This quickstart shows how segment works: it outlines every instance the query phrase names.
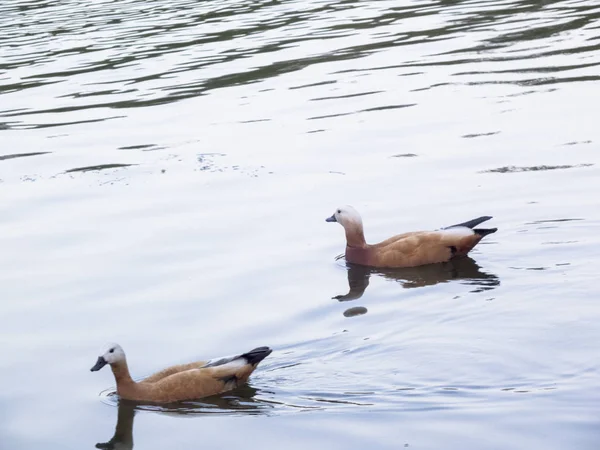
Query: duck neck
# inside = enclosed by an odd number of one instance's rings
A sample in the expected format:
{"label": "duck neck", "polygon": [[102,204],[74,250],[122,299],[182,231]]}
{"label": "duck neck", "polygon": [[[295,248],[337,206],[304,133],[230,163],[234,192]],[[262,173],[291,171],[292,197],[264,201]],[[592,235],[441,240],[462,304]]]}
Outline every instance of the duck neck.
{"label": "duck neck", "polygon": [[120,391],[122,387],[134,385],[135,383],[131,377],[126,360],[115,364],[111,364],[111,368],[116,381],[117,387],[117,391]]}
{"label": "duck neck", "polygon": [[350,223],[345,226],[345,231],[347,243],[347,247],[358,248],[365,248],[367,245],[364,236],[363,227],[361,223]]}

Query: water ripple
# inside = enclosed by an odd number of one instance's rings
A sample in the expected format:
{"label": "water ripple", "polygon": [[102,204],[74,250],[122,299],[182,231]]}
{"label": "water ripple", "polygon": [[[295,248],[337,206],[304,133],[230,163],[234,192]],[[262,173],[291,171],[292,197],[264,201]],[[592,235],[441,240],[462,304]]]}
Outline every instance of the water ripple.
{"label": "water ripple", "polygon": [[[221,88],[262,82],[324,63],[331,67],[335,62],[394,52],[397,63],[331,71],[338,74],[354,71],[405,71],[413,67],[437,67],[438,75],[459,84],[511,83],[533,86],[570,82],[588,82],[600,79],[594,70],[600,63],[594,28],[600,13],[590,2],[552,1],[541,3],[519,0],[497,2],[473,1],[444,5],[432,1],[400,6],[388,1],[367,4],[359,2],[241,2],[231,5],[180,0],[168,5],[159,0],[99,1],[88,4],[73,0],[65,2],[21,3],[0,5],[0,24],[2,51],[0,94],[4,97],[1,117],[23,120],[20,129],[83,123],[121,117],[103,113],[100,118],[73,118],[73,114],[86,110],[147,107],[204,95]],[[354,93],[317,97],[311,99],[341,99],[352,97],[386,93],[380,90],[364,90]],[[31,102],[31,95],[21,96],[22,91],[29,91],[40,98],[54,98],[53,102]],[[27,117],[52,113],[54,125]],[[412,48],[423,47],[422,57],[415,59],[413,51],[397,52],[401,47]],[[445,41],[446,51],[426,52],[439,40]],[[413,88],[412,93],[445,83],[431,83]],[[305,87],[333,83],[337,80],[325,80]],[[580,54],[580,61],[573,64],[572,54]],[[320,116],[335,117],[342,112]]]}

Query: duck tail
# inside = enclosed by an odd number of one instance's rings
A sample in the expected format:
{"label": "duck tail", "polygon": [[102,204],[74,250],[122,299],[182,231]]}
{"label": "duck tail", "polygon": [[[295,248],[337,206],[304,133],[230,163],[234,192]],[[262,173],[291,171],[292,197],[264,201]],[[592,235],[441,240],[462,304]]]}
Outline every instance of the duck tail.
{"label": "duck tail", "polygon": [[495,233],[498,229],[496,228],[484,229],[478,228],[480,229],[475,228],[477,229],[473,229],[474,233],[482,237],[484,237],[487,235]]}
{"label": "duck tail", "polygon": [[248,364],[255,365],[259,363],[272,353],[272,351],[269,347],[263,346],[264,347],[259,347],[239,356],[246,360]]}
{"label": "duck tail", "polygon": [[[492,216],[482,216],[477,218],[461,223],[449,226],[444,228],[445,229],[453,228],[458,227],[465,227],[473,229],[476,226],[482,223],[491,219],[492,219]],[[495,232],[498,229],[494,229]]]}

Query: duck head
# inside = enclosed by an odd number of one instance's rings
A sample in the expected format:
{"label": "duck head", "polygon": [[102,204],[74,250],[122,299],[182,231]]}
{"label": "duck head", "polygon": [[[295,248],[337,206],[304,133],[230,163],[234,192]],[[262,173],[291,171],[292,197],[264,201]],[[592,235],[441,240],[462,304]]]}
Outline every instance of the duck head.
{"label": "duck head", "polygon": [[93,371],[97,371],[104,367],[107,364],[111,365],[126,361],[125,360],[125,354],[122,348],[117,344],[112,344],[105,353],[101,356],[99,356],[94,366],[89,370]]}
{"label": "duck head", "polygon": [[349,205],[345,205],[336,209],[332,216],[328,217],[325,222],[336,222],[341,224],[344,228],[349,227],[358,227],[362,228],[362,219],[359,213],[353,207]]}
{"label": "duck head", "polygon": [[347,241],[347,246],[352,247],[363,247],[366,245],[364,237],[362,219],[359,213],[351,205],[346,205],[336,209],[332,216],[326,219],[326,222],[336,222],[344,227]]}

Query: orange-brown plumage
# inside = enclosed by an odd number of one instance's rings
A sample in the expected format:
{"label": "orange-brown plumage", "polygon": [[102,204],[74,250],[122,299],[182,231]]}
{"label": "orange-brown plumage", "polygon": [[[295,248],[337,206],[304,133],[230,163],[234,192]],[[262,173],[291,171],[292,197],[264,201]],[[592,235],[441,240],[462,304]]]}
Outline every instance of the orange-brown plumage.
{"label": "orange-brown plumage", "polygon": [[466,222],[435,231],[419,231],[400,234],[373,245],[367,244],[365,240],[361,216],[350,206],[338,208],[327,221],[340,223],[344,227],[347,241],[345,254],[347,262],[368,266],[382,268],[394,268],[413,267],[422,265],[447,261],[454,257],[465,256],[476,246],[485,235],[493,233],[498,229],[473,229],[473,227],[491,218],[486,216]]}
{"label": "orange-brown plumage", "polygon": [[159,403],[169,403],[178,401],[196,399],[218,394],[235,388],[247,382],[248,378],[260,362],[270,354],[272,350],[266,347],[260,347],[238,356],[205,362],[201,361],[169,367],[139,382],[134,381],[130,375],[125,355],[121,347],[115,344],[100,358],[91,370],[95,372],[107,364],[111,366],[117,385],[117,392],[120,397],[129,400]]}

